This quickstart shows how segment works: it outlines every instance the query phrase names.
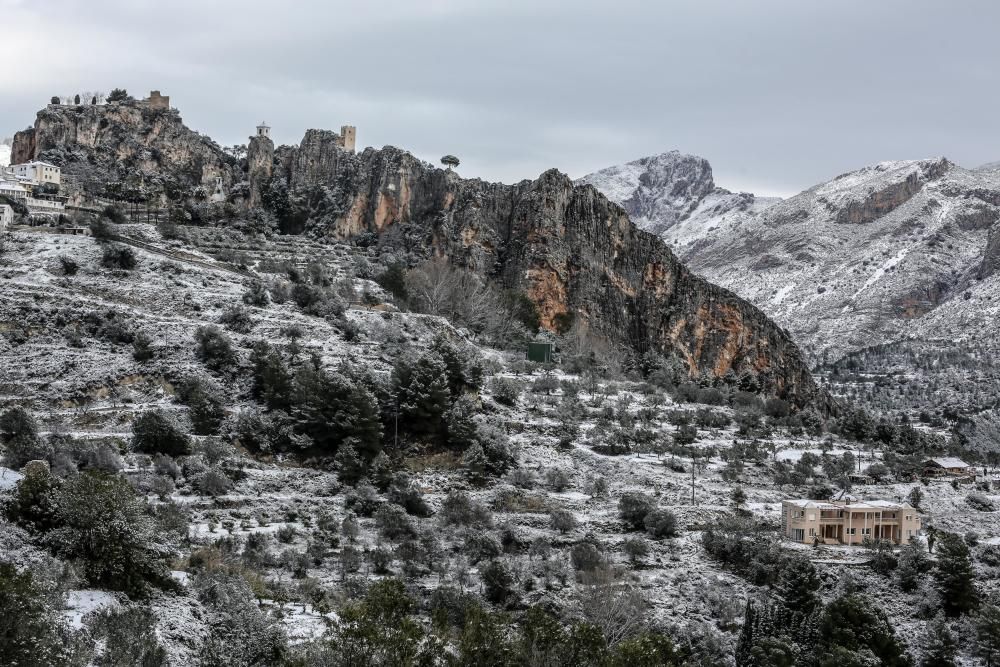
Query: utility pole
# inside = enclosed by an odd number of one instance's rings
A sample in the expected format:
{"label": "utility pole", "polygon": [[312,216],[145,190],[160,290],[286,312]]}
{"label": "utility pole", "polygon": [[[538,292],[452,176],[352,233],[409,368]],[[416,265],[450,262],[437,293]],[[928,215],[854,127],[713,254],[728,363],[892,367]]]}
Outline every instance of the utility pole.
{"label": "utility pole", "polygon": [[691,479],[691,503],[693,507],[695,504],[695,468],[696,462],[694,453],[692,450]]}

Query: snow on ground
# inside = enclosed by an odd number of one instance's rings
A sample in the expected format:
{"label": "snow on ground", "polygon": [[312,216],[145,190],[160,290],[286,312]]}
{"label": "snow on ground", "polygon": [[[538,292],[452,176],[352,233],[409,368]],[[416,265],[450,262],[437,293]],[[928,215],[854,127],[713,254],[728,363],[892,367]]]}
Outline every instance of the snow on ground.
{"label": "snow on ground", "polygon": [[0,466],[0,491],[13,489],[23,476],[20,472],[4,467]]}
{"label": "snow on ground", "polygon": [[88,589],[70,591],[67,596],[66,607],[63,613],[72,628],[79,630],[84,626],[84,619],[88,614],[117,606],[119,602],[116,595],[105,591]]}

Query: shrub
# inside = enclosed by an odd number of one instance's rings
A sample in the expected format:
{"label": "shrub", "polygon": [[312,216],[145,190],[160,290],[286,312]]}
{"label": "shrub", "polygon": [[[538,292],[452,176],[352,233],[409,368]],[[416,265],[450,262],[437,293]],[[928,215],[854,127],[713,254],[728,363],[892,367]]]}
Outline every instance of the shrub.
{"label": "shrub", "polygon": [[242,300],[248,305],[258,307],[266,307],[270,302],[270,297],[267,289],[263,282],[259,280],[254,280],[248,289],[243,295]]}
{"label": "shrub", "polygon": [[152,347],[152,341],[150,337],[143,332],[139,331],[133,338],[133,359],[138,362],[144,362],[153,358],[154,354]]}
{"label": "shrub", "polygon": [[395,542],[400,542],[408,538],[416,538],[416,529],[406,513],[402,508],[394,505],[383,505],[375,514],[375,523],[380,535],[385,539]]}
{"label": "shrub", "polygon": [[513,574],[508,566],[500,560],[493,560],[480,571],[484,586],[486,599],[496,604],[503,604],[515,595],[513,588],[516,581]]}
{"label": "shrub", "polygon": [[238,305],[226,309],[221,315],[218,322],[231,331],[244,334],[248,333],[252,330],[254,323],[247,309],[242,306]]}
{"label": "shrub", "polygon": [[219,328],[213,325],[198,327],[195,334],[196,352],[199,359],[210,369],[219,372],[230,370],[237,361],[237,357],[230,340]]}
{"label": "shrub", "polygon": [[971,492],[966,497],[966,503],[978,511],[987,512],[995,511],[995,506],[991,500],[986,496],[977,492]]}
{"label": "shrub", "polygon": [[510,378],[500,377],[495,377],[490,384],[490,390],[494,398],[498,403],[512,407],[516,405],[520,396],[522,389],[521,383]]}
{"label": "shrub", "polygon": [[60,256],[59,259],[61,271],[66,276],[71,276],[77,274],[79,266],[76,261],[71,258],[64,256]]}
{"label": "shrub", "polygon": [[575,544],[570,551],[570,557],[573,567],[578,571],[588,572],[593,571],[600,567],[604,564],[604,557],[596,545],[589,541],[586,541]]}
{"label": "shrub", "polygon": [[101,265],[106,268],[125,270],[127,271],[135,268],[137,264],[137,259],[133,250],[127,246],[113,244],[105,246],[101,260]]}
{"label": "shrub", "polygon": [[198,492],[202,494],[214,497],[226,494],[232,488],[233,484],[232,480],[223,472],[216,467],[205,472],[194,480],[194,485]]}
{"label": "shrub", "polygon": [[551,512],[550,517],[550,524],[553,529],[565,534],[575,529],[578,523],[574,514],[568,510],[562,509],[558,509]]}
{"label": "shrub", "polygon": [[442,502],[439,516],[444,525],[450,525],[489,528],[493,522],[491,513],[484,505],[472,499],[467,492],[452,489]]}
{"label": "shrub", "polygon": [[671,538],[677,536],[677,523],[675,515],[667,509],[653,509],[646,514],[644,520],[644,524],[647,532],[654,538]]}
{"label": "shrub", "polygon": [[646,557],[649,553],[650,549],[647,541],[640,537],[630,537],[625,539],[622,546],[624,552],[633,566]]}
{"label": "shrub", "polygon": [[178,456],[188,454],[190,450],[190,440],[181,430],[174,420],[160,410],[151,410],[143,413],[136,418],[132,425],[133,438],[132,443],[133,450],[151,454],[164,454],[172,456]]}
{"label": "shrub", "polygon": [[164,588],[173,588],[166,565],[166,555],[158,545],[155,524],[127,481],[123,477],[87,472],[68,479],[58,493],[57,527],[45,536],[45,541],[60,557],[82,562],[84,576],[91,585],[141,595],[147,592],[150,584]]}
{"label": "shrub", "polygon": [[619,501],[619,516],[634,529],[644,529],[646,516],[654,509],[655,503],[653,499],[647,495],[640,492],[629,492],[624,494]]}

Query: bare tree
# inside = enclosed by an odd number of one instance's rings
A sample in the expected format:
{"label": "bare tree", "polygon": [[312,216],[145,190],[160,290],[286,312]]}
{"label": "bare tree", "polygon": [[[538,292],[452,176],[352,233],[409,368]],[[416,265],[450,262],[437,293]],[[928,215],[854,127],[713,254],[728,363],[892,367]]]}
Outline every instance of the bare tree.
{"label": "bare tree", "polygon": [[585,574],[582,590],[579,594],[579,601],[581,610],[586,619],[601,630],[609,646],[614,646],[622,641],[640,633],[646,625],[646,611],[649,605],[640,592],[627,583],[619,580],[610,568],[598,568],[593,571]]}

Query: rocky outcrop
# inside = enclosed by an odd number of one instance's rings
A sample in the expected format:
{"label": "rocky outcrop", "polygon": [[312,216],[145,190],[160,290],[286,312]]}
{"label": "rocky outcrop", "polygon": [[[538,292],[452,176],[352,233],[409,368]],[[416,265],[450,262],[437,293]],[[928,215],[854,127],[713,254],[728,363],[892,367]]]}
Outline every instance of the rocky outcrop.
{"label": "rocky outcrop", "polygon": [[211,193],[220,177],[226,190],[244,178],[236,159],[228,155],[212,140],[187,128],[176,110],[156,106],[144,101],[129,100],[105,105],[50,105],[38,112],[34,126],[15,135],[12,153],[15,161],[45,160],[61,167],[68,186],[100,191],[110,182],[162,194],[166,199],[175,200],[191,195],[200,185]]}
{"label": "rocky outcrop", "polygon": [[888,183],[882,187],[871,192],[862,201],[852,200],[840,205],[829,202],[830,209],[836,211],[836,222],[843,224],[868,224],[889,213],[908,201],[929,181],[935,180],[944,174],[952,165],[944,158],[938,161],[921,163],[920,168],[906,174],[902,180]]}
{"label": "rocky outcrop", "polygon": [[250,190],[249,201],[250,208],[255,208],[261,206],[263,190],[269,185],[272,178],[275,149],[273,142],[268,136],[255,135],[248,141],[247,158],[247,170]]}
{"label": "rocky outcrop", "polygon": [[990,230],[982,261],[979,267],[978,276],[981,280],[995,275],[1000,269],[1000,225],[996,225]]}
{"label": "rocky outcrop", "polygon": [[353,160],[342,160],[344,171],[329,170],[329,163],[297,154],[292,171],[310,164],[309,171],[294,175],[295,182],[336,181],[340,187],[350,187],[349,205],[327,232],[342,239],[372,231],[387,243],[418,236],[429,253],[441,255],[503,286],[524,291],[537,304],[544,327],[553,328],[559,315],[570,312],[581,326],[631,355],[654,351],[683,359],[692,377],[737,378],[748,375],[755,377],[765,391],[801,406],[815,400],[830,405],[815,384],[795,344],[756,307],[692,274],[657,237],[635,227],[625,211],[590,186],[575,186],[568,177],[552,169],[535,180],[508,185],[461,179],[454,173],[436,169],[397,149],[367,150]]}
{"label": "rocky outcrop", "polygon": [[342,136],[329,130],[308,129],[305,134],[297,150],[293,153],[291,163],[287,165],[290,186],[295,187],[332,183],[342,170],[343,161],[349,160],[353,152],[344,149]]}

